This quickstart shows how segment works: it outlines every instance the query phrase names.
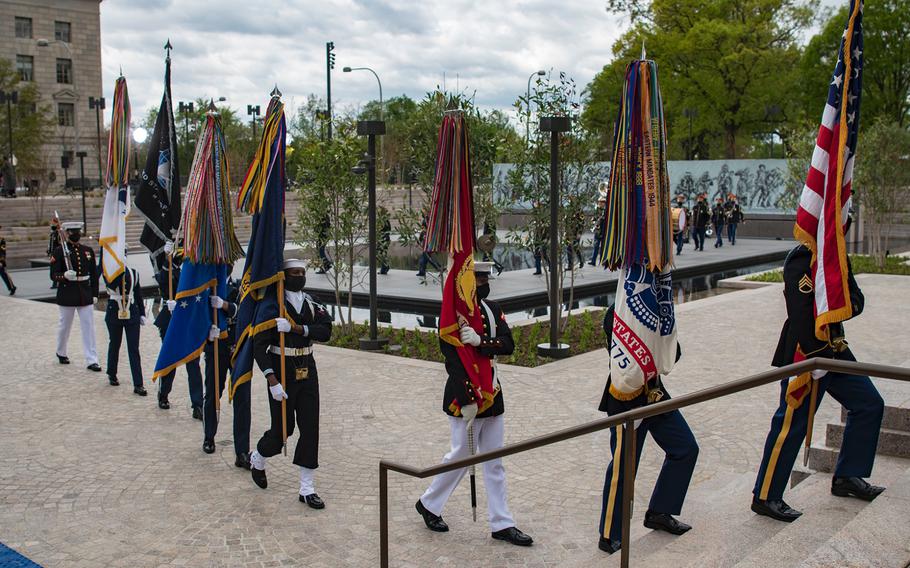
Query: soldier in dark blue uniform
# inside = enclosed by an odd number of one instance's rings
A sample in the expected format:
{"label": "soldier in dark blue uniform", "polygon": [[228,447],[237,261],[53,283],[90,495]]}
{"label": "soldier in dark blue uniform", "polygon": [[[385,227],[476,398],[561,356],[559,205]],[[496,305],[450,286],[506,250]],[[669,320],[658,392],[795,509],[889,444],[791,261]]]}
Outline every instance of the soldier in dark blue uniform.
{"label": "soldier in dark blue uniform", "polygon": [[[871,475],[885,403],[868,377],[815,370],[812,377],[802,377],[802,386],[796,381],[782,380],[779,406],[772,419],[753,493],[752,511],[788,523],[802,515],[783,501],[783,494],[798,452],[806,434],[809,408],[811,397],[807,396],[813,380],[818,380],[816,409],[826,391],[848,411],[843,440],[831,485],[831,494],[839,496],[850,496],[871,501],[885,489],[871,485],[862,479]],[[830,339],[824,342],[815,336],[814,286],[810,264],[812,253],[806,246],[800,245],[791,250],[785,262],[783,272],[787,316],[772,363],[776,366],[785,366],[803,358],[822,357],[855,361],[844,337],[843,324],[830,325]],[[854,317],[862,313],[864,298],[850,267],[848,277],[850,296]]]}
{"label": "soldier in dark blue uniform", "polygon": [[147,392],[143,385],[143,381],[139,348],[140,326],[146,325],[147,321],[138,273],[133,269],[125,267],[123,273],[112,281],[107,287],[109,298],[105,314],[105,321],[109,334],[109,343],[107,361],[107,373],[110,385],[115,386],[120,385],[117,376],[120,349],[124,332],[126,336],[128,356],[134,389],[134,393],[140,396],[146,396]]}
{"label": "soldier in dark blue uniform", "polygon": [[[176,302],[172,300],[167,300],[170,290],[168,265],[165,257],[158,265],[162,267],[158,272],[156,276],[162,298],[162,306],[153,324],[159,329],[160,339],[164,340],[171,318],[171,313],[176,307]],[[203,382],[199,359],[195,358],[185,364],[188,377],[188,386],[193,418],[203,420]],[[170,409],[168,397],[171,391],[176,373],[176,369],[160,378],[158,394],[158,406],[162,409]],[[173,290],[177,290],[179,279],[182,256],[177,253],[173,254],[172,279]],[[168,243],[165,248],[172,248],[172,244]],[[168,255],[172,251],[168,250]]]}
{"label": "soldier in dark blue uniform", "polygon": [[58,283],[56,298],[60,315],[56,355],[60,364],[70,364],[67,354],[67,344],[74,316],[78,313],[81,327],[83,350],[88,369],[94,372],[101,372],[95,343],[93,305],[99,295],[99,277],[94,251],[80,242],[83,222],[67,222],[62,225],[68,239],[53,251],[50,259],[52,280]]}
{"label": "soldier in dark blue uniform", "polygon": [[[495,360],[498,355],[510,355],[514,350],[514,343],[510,329],[499,305],[486,299],[490,291],[489,278],[492,267],[492,262],[475,262],[478,306],[483,320],[483,336],[468,326],[461,327],[460,336],[462,344],[475,346],[481,354],[493,360],[493,382],[495,391],[493,404],[479,412],[478,403],[469,387],[470,381],[455,347],[440,339],[440,347],[444,356],[448,378],[445,386],[442,408],[449,417],[451,449],[444,457],[444,463],[469,456],[471,424],[477,452],[488,452],[502,447],[504,434],[504,404]],[[483,478],[487,492],[488,514],[492,538],[521,546],[533,545],[533,539],[517,528],[506,501],[506,483],[505,472],[500,459],[483,462]],[[435,532],[446,532],[450,529],[441,516],[442,509],[466,472],[466,468],[437,475],[415,505],[427,528]]]}
{"label": "soldier in dark blue uniform", "polygon": [[[661,530],[677,536],[691,530],[690,526],[675,519],[672,515],[678,515],[681,511],[698,456],[699,448],[692,432],[679,410],[644,419],[636,429],[636,469],[648,432],[665,453],[665,458],[645,515],[644,526],[656,530]],[[602,512],[599,528],[600,533],[599,548],[611,554],[621,549],[621,538],[624,456],[622,444],[622,430],[615,426],[611,431],[612,461],[606,472],[604,486]],[[598,410],[614,415],[656,402],[671,399],[659,375],[649,381],[646,388],[642,388],[640,393],[626,400],[617,397],[611,389],[611,379],[609,376]],[[612,305],[606,312],[603,323],[607,346],[611,345],[614,310]],[[680,359],[681,351],[677,342],[676,360]]]}
{"label": "soldier in dark blue uniform", "polygon": [[[224,311],[227,318],[227,328],[225,336],[218,341],[218,389],[215,393],[215,365],[214,342],[210,339],[204,347],[205,361],[204,430],[203,452],[211,454],[215,451],[214,439],[217,432],[219,418],[215,408],[215,397],[220,398],[225,387],[227,374],[230,368],[231,356],[236,339],[235,332],[239,298],[239,284],[235,281],[229,278],[226,299],[213,295],[209,297],[212,307]],[[239,385],[232,400],[233,414],[233,434],[235,454],[235,467],[250,469],[249,452],[250,424],[251,420],[250,407],[250,382]],[[213,328],[212,336],[217,333],[217,328]],[[229,266],[228,271],[229,275],[233,267]]]}
{"label": "soldier in dark blue uniform", "polygon": [[[305,264],[301,260],[289,259],[284,262],[285,286],[285,298],[278,299],[285,302],[286,318],[275,318],[275,326],[257,333],[253,341],[254,359],[268,381],[271,428],[263,434],[250,458],[252,479],[261,488],[267,488],[266,459],[281,452],[283,446],[282,425],[283,421],[281,400],[286,399],[287,437],[293,434],[295,419],[300,432],[292,462],[300,467],[300,481],[299,500],[314,509],[322,509],[326,506],[315,490],[314,474],[318,464],[319,412],[319,387],[317,370],[312,351],[314,341],[324,342],[330,340],[333,319],[324,306],[317,303],[303,290],[306,280]],[[285,367],[287,392],[282,388],[280,373],[280,332],[285,334]]]}

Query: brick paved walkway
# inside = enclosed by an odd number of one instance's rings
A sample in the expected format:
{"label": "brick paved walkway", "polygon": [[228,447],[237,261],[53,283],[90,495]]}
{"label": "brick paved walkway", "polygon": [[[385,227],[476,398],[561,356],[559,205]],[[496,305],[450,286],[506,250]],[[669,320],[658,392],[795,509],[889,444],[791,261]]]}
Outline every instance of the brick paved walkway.
{"label": "brick paved walkway", "polygon": [[[136,397],[128,386],[109,387],[104,375],[84,371],[76,328],[69,344],[73,366],[60,366],[53,360],[56,306],[3,297],[0,306],[0,541],[46,567],[149,566],[374,566],[378,558],[378,460],[383,457],[424,466],[438,462],[447,449],[447,425],[441,406],[442,365],[330,348],[318,349],[322,396],[321,466],[316,475],[317,488],[328,504],[324,511],[312,511],[297,501],[297,468],[280,455],[270,461],[269,490],[255,488],[247,472],[234,468],[230,426],[219,431],[216,455],[203,454],[201,424],[189,415],[184,373],[179,371],[169,412],[157,409],[154,396]],[[518,526],[536,538],[534,548],[520,549],[490,539],[484,515],[471,523],[467,483],[458,488],[444,514],[452,532],[441,534],[427,532],[412,506],[428,482],[390,474],[392,550],[393,566],[544,566],[589,565],[605,556],[595,549],[603,474],[608,458],[608,436],[601,433],[506,459],[510,504]],[[784,310],[779,286],[728,294],[682,305],[678,315],[684,357],[665,382],[674,396],[767,369]],[[755,471],[778,390],[774,385],[684,411],[701,445],[701,454],[683,519],[711,499],[726,499],[748,512],[748,480]],[[595,410],[603,388],[606,354],[602,350],[535,369],[502,367],[507,412],[506,439],[511,442],[603,416]],[[906,277],[860,275],[867,299],[866,314],[846,327],[858,359],[910,365]],[[640,519],[662,457],[653,443],[647,445],[640,470],[634,531],[641,533]],[[265,381],[253,380],[253,442],[267,426]],[[153,328],[145,328],[142,337],[143,363],[149,375],[160,343]],[[837,410],[828,397],[816,423],[818,437]],[[99,312],[96,327],[101,357],[106,353],[106,332]],[[716,490],[738,480],[733,496]],[[224,405],[222,423],[230,425],[230,406]],[[481,510],[486,506],[480,479]]]}

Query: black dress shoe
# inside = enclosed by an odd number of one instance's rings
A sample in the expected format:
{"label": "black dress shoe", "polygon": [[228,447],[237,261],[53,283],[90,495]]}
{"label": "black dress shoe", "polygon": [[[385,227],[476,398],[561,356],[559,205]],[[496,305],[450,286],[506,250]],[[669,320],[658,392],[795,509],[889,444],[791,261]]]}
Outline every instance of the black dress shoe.
{"label": "black dress shoe", "polygon": [[435,514],[426,509],[420,500],[418,500],[415,507],[418,512],[422,517],[428,529],[435,532],[446,532],[450,529],[441,516]]}
{"label": "black dress shoe", "polygon": [[60,356],[61,355],[56,355],[60,364],[70,364],[70,362],[69,358],[65,356]]}
{"label": "black dress shoe", "polygon": [[14,286],[9,292],[10,297],[11,296],[15,295],[17,289],[18,288]]}
{"label": "black dress shoe", "polygon": [[621,542],[616,540],[607,539],[602,537],[600,537],[598,545],[599,549],[608,553],[609,554],[613,554],[621,549]]}
{"label": "black dress shoe", "polygon": [[760,515],[769,517],[784,522],[793,522],[803,514],[799,511],[793,509],[782,500],[763,500],[753,497],[751,508],[752,511]]}
{"label": "black dress shoe", "polygon": [[144,386],[139,385],[141,386],[135,386],[133,390],[134,394],[136,394],[140,396],[147,396],[147,392]]}
{"label": "black dress shoe", "polygon": [[159,396],[158,399],[158,407],[161,409],[165,409],[165,410],[170,408],[169,402],[166,396]]}
{"label": "black dress shoe", "polygon": [[115,375],[108,375],[109,383],[112,386],[119,386],[120,383]]}
{"label": "black dress shoe", "polygon": [[492,538],[498,540],[502,540],[518,546],[531,546],[533,542],[532,538],[513,526],[491,533]]}
{"label": "black dress shoe", "polygon": [[203,420],[203,415],[201,407],[196,406],[192,406],[192,417],[195,419],[199,420]]}
{"label": "black dress shoe", "polygon": [[323,500],[315,493],[304,496],[299,494],[299,501],[307,504],[309,507],[317,510],[325,508],[325,504]]}
{"label": "black dress shoe", "polygon": [[855,497],[867,501],[872,501],[886,489],[884,487],[876,486],[867,483],[864,479],[857,477],[848,477],[844,478],[834,477],[832,480],[831,493],[836,496],[847,497]]}
{"label": "black dress shoe", "polygon": [[651,511],[647,511],[645,515],[644,526],[651,529],[664,531],[675,535],[679,535],[683,534],[691,529],[690,525],[683,523],[679,521],[669,514],[665,513],[659,513]]}
{"label": "black dress shoe", "polygon": [[235,467],[251,470],[250,455],[247,451],[236,455],[235,462]]}
{"label": "black dress shoe", "polygon": [[208,454],[211,454],[215,452],[215,442],[211,439],[205,439],[202,446],[203,451]]}
{"label": "black dress shoe", "polygon": [[94,363],[87,366],[87,369],[94,372],[100,372],[103,370],[102,369],[99,364],[95,363]]}
{"label": "black dress shoe", "polygon": [[263,489],[266,489],[268,485],[267,478],[265,470],[261,470],[251,466],[250,470],[252,479],[257,486]]}

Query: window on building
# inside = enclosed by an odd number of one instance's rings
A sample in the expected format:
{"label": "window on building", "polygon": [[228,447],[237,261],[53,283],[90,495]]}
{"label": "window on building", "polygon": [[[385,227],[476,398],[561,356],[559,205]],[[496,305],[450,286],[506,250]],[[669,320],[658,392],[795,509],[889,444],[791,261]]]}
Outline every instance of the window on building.
{"label": "window on building", "polygon": [[27,81],[29,82],[34,80],[34,60],[33,56],[23,55],[16,55],[16,65],[21,81]]}
{"label": "window on building", "polygon": [[58,103],[58,126],[74,126],[75,122],[75,111],[73,103]]}
{"label": "window on building", "polygon": [[62,59],[58,58],[56,61],[56,82],[62,84],[73,84],[73,76],[72,59]]}
{"label": "window on building", "polygon": [[15,17],[15,29],[16,37],[30,39],[33,37],[32,32],[32,19],[27,17]]}
{"label": "window on building", "polygon": [[71,22],[55,21],[55,40],[58,41],[69,43],[71,42]]}

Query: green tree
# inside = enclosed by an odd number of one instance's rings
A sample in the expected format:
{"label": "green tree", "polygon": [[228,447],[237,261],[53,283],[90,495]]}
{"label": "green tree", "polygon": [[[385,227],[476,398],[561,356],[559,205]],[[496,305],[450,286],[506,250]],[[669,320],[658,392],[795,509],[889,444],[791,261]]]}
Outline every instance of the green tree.
{"label": "green tree", "polygon": [[[811,21],[812,12],[809,5],[801,0],[656,0],[646,3],[635,0],[610,0],[608,10],[631,16],[633,26],[613,46],[614,61],[605,67],[587,88],[587,106],[583,118],[585,124],[599,132],[602,147],[611,138],[626,65],[640,56],[642,45],[646,46],[648,57],[658,62],[668,128],[671,158],[685,158],[687,149],[702,160],[716,154],[729,159],[746,156],[763,144],[772,131],[778,134],[778,126],[798,115],[799,104],[792,95],[798,88],[799,37]],[[697,113],[692,120],[692,141],[688,136],[689,119],[684,113],[686,108]]]}
{"label": "green tree", "polygon": [[41,150],[41,146],[50,140],[56,120],[53,110],[49,105],[40,103],[40,93],[35,82],[20,82],[18,73],[9,59],[0,59],[0,90],[9,93],[14,91],[18,93],[18,102],[11,107],[11,111],[9,118],[6,108],[0,106],[0,146],[3,150],[1,161],[9,155],[9,119],[12,123],[12,137],[13,149],[17,162],[17,176],[22,179],[43,179],[47,170],[52,169],[53,166],[45,162],[46,158],[55,161],[60,157],[54,156],[48,158]]}
{"label": "green tree", "polygon": [[863,134],[857,151],[855,180],[853,185],[855,198],[860,203],[862,219],[868,227],[866,232],[870,238],[870,251],[880,269],[884,269],[885,254],[888,249],[892,225],[898,222],[898,215],[907,213],[907,198],[910,194],[910,169],[906,166],[910,150],[910,130],[885,116],[880,116]]}
{"label": "green tree", "polygon": [[[864,41],[863,88],[861,107],[861,129],[865,124],[872,125],[880,115],[902,127],[910,126],[910,0],[878,0],[868,3],[863,14],[863,37]],[[848,18],[848,7],[842,7],[827,19],[820,32],[811,39],[805,49],[800,64],[803,88],[797,92],[802,95],[802,103],[808,116],[819,119],[837,57],[844,28]]]}

